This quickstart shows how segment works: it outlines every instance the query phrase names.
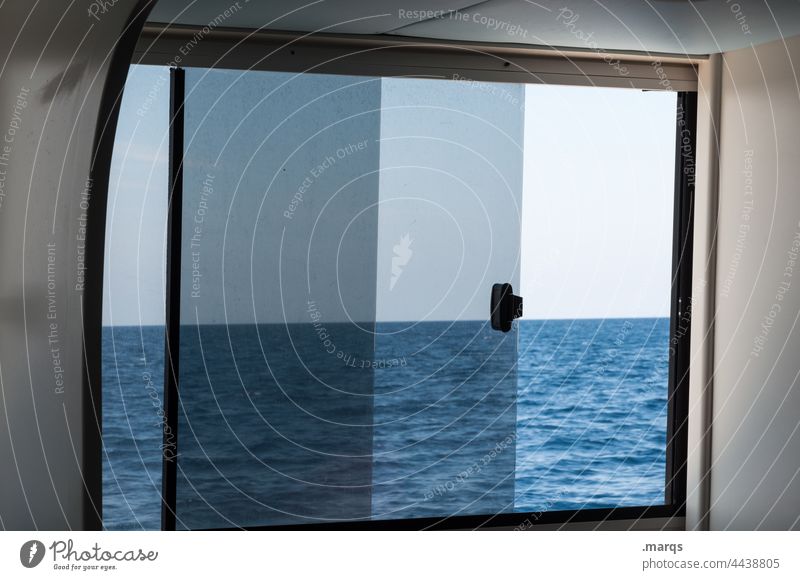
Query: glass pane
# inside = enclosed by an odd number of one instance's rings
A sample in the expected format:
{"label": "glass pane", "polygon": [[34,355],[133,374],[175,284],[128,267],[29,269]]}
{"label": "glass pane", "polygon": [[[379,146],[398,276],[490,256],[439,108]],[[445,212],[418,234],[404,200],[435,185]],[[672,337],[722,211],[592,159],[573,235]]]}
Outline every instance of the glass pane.
{"label": "glass pane", "polygon": [[103,493],[103,524],[106,529],[161,529],[162,430],[164,425],[164,401],[163,397],[165,237],[168,171],[169,70],[165,67],[135,65],[130,68],[121,105],[113,150],[106,223],[102,347]]}
{"label": "glass pane", "polygon": [[200,528],[495,512],[514,509],[516,331],[504,334],[488,328],[490,290],[494,283],[519,283],[519,230],[522,183],[523,87],[507,85],[497,97],[488,85],[474,83],[190,69],[187,73],[183,215],[179,448],[177,505],[178,527]]}
{"label": "glass pane", "polygon": [[664,504],[675,148],[676,94],[663,92],[537,85],[527,87],[522,277],[526,300],[525,317],[520,323],[517,472],[517,511],[530,511]]}
{"label": "glass pane", "polygon": [[379,79],[193,69],[186,72],[184,199],[183,216],[179,447],[177,498],[178,528],[223,527],[369,518],[371,511],[373,403],[373,370],[351,362],[374,360],[375,288],[381,84]]}
{"label": "glass pane", "polygon": [[384,79],[381,124],[381,163],[376,354],[379,360],[400,360],[401,366],[386,364],[375,371],[375,449],[373,510],[376,518],[401,518],[491,513],[514,510],[516,414],[516,328],[505,334],[491,329],[488,321],[490,293],[493,283],[519,284],[519,230],[522,183],[524,86],[435,80]]}

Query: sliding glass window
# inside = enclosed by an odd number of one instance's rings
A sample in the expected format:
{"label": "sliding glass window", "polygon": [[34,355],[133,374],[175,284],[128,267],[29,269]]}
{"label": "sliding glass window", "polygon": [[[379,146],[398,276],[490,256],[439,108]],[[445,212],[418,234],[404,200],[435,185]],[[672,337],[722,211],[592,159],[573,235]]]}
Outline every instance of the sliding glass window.
{"label": "sliding glass window", "polygon": [[168,429],[177,455],[165,457],[165,526],[181,529],[322,525],[474,526],[486,522],[520,524],[550,512],[638,508],[677,513],[681,499],[671,492],[681,467],[679,389],[686,366],[678,358],[678,274],[688,272],[682,236],[691,221],[676,134],[682,93],[432,79],[190,68],[174,72],[173,131],[180,131],[171,177],[183,194],[170,208],[173,228],[170,279],[174,384],[166,391],[173,413]]}

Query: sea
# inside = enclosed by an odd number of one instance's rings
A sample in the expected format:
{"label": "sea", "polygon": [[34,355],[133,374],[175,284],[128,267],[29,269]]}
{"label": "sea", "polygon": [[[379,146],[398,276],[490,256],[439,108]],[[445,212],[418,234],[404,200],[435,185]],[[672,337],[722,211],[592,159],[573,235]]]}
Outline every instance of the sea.
{"label": "sea", "polygon": [[177,528],[215,528],[372,519],[394,519],[664,504],[669,325],[667,318],[520,320],[510,334],[497,333],[483,321],[383,323],[367,328],[339,325],[242,325],[186,327],[181,328],[180,375],[181,397],[177,433],[170,432],[163,418],[164,327],[103,327],[103,516],[106,529],[160,529],[164,434],[177,439]]}

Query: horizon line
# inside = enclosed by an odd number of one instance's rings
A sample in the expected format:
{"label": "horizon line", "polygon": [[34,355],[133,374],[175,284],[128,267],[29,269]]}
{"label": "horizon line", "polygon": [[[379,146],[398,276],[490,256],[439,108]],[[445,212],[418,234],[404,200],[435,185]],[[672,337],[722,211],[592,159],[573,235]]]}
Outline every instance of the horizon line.
{"label": "horizon line", "polygon": [[[586,320],[636,320],[659,319],[669,319],[670,315],[660,316],[621,316],[599,317],[557,318],[527,318],[517,319],[518,322],[528,321],[533,322],[546,322]],[[490,323],[485,319],[466,319],[462,320],[438,319],[436,320],[398,320],[342,321],[328,322],[319,324],[343,324],[364,325],[374,323],[378,324],[395,323],[408,323],[459,322],[475,322]],[[313,325],[313,322],[231,322],[201,323],[200,326],[249,325]],[[167,323],[139,324],[107,324],[103,323],[102,328],[129,327],[164,327]],[[195,326],[195,323],[183,324],[179,326]]]}

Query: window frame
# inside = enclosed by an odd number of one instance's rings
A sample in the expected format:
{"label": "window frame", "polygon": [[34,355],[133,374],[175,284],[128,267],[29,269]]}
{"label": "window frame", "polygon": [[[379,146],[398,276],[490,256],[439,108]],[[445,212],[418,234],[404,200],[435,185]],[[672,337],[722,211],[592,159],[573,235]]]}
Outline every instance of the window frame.
{"label": "window frame", "polygon": [[[620,62],[634,63],[638,77],[598,75],[610,66],[604,54],[555,56],[526,48],[512,58],[494,46],[494,54],[470,47],[427,41],[426,45],[382,39],[378,45],[366,44],[368,53],[364,62],[364,38],[342,42],[340,37],[324,39],[321,44],[309,43],[309,36],[269,35],[252,40],[253,34],[214,32],[212,40],[170,69],[170,147],[167,264],[165,364],[165,415],[164,444],[174,453],[162,455],[162,530],[176,530],[178,394],[178,355],[180,327],[180,258],[181,232],[184,66],[382,76],[432,76],[419,63],[443,59],[436,68],[438,77],[491,81],[629,87],[675,91],[677,99],[672,265],[665,489],[664,505],[512,513],[244,527],[231,529],[268,530],[298,529],[309,530],[438,530],[498,528],[517,529],[615,521],[684,518],[687,493],[686,469],[688,445],[690,334],[692,302],[692,266],[697,112],[696,71],[691,59],[672,58],[657,71],[658,56],[620,55]],[[141,64],[174,64],[167,55],[179,53],[188,32],[184,29],[168,34],[163,28],[153,27],[140,38],[136,53]],[[274,55],[281,51],[280,57],[265,63],[264,42],[278,43]],[[287,47],[309,45],[313,51],[303,59],[294,61],[295,50]],[[467,58],[453,63],[453,56],[460,54]],[[535,72],[546,63],[546,73]]]}

